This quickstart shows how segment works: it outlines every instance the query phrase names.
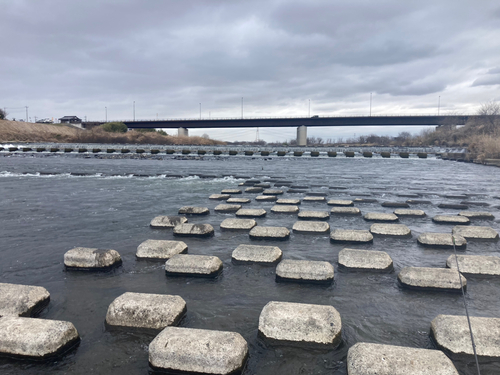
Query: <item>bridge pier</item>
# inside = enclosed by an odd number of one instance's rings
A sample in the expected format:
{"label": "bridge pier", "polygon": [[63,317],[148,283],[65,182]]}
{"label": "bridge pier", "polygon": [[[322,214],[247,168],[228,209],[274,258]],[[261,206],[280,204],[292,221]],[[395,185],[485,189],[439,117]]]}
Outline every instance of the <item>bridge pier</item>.
{"label": "bridge pier", "polygon": [[186,128],[181,127],[179,128],[178,129],[178,136],[187,136],[185,137],[189,136],[188,129]]}
{"label": "bridge pier", "polygon": [[299,146],[307,146],[307,127],[304,125],[297,127],[297,139],[296,139],[298,147]]}

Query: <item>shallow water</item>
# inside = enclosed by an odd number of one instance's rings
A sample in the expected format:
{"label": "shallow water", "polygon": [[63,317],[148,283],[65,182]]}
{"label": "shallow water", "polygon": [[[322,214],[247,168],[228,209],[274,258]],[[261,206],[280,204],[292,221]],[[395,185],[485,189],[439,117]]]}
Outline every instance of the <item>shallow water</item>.
{"label": "shallow water", "polygon": [[[127,291],[181,295],[186,300],[188,311],[180,326],[240,332],[249,344],[250,356],[244,374],[345,374],[347,349],[359,341],[425,348],[435,348],[429,337],[430,323],[438,314],[464,315],[463,301],[459,294],[410,291],[398,287],[397,274],[405,266],[443,267],[451,251],[426,249],[417,245],[416,237],[423,232],[449,232],[453,226],[434,224],[430,219],[437,214],[457,214],[458,210],[439,209],[436,204],[461,202],[443,195],[467,194],[469,200],[490,203],[488,207],[469,207],[475,211],[488,211],[500,218],[499,203],[500,170],[495,168],[433,159],[295,158],[228,157],[197,160],[105,160],[74,157],[0,157],[0,281],[43,286],[51,293],[51,302],[39,317],[72,321],[83,338],[78,348],[59,360],[43,364],[0,358],[0,373],[5,374],[143,374],[149,372],[147,348],[155,334],[125,330],[109,331],[103,326],[107,308],[114,298]],[[394,260],[394,271],[386,274],[350,272],[337,269],[337,254],[344,246],[331,244],[327,235],[315,236],[292,233],[290,241],[274,243],[283,250],[285,258],[330,261],[335,267],[335,282],[330,286],[275,283],[274,267],[231,264],[231,253],[239,244],[250,243],[248,233],[220,232],[219,222],[235,214],[214,213],[213,208],[221,201],[210,201],[207,196],[245,181],[234,176],[258,178],[282,177],[299,185],[313,186],[308,191],[327,191],[330,198],[354,198],[354,194],[368,194],[380,202],[356,205],[363,212],[393,212],[379,204],[384,201],[405,201],[396,194],[416,193],[433,204],[414,206],[427,212],[426,218],[403,218],[399,221],[412,229],[412,239],[375,238],[373,244],[354,247],[386,251]],[[137,246],[146,239],[174,239],[171,230],[150,229],[148,222],[157,215],[175,215],[182,205],[199,205],[211,208],[210,216],[188,218],[191,223],[209,223],[215,227],[215,237],[208,239],[182,239],[189,245],[189,253],[219,256],[224,264],[223,275],[214,280],[165,276],[163,262],[137,261],[135,257]],[[263,306],[270,300],[332,305],[342,314],[343,342],[336,350],[320,351],[288,347],[268,347],[257,338],[258,318]],[[107,273],[64,272],[63,253],[76,246],[110,248],[120,251],[124,266]],[[500,278],[468,277],[468,299],[471,316],[500,317]],[[257,220],[259,225],[292,227],[297,218],[293,215],[270,213],[271,203],[253,201],[244,207],[267,209],[267,217]],[[332,228],[368,229],[371,225],[360,217],[332,217],[329,221]],[[466,254],[499,255],[500,243],[469,241]],[[461,375],[475,374],[473,362],[454,361]],[[500,374],[500,363],[482,363],[482,375]],[[326,203],[305,203],[299,209],[330,210]],[[489,225],[500,232],[500,220],[475,222],[479,225]],[[185,178],[166,178],[167,174],[183,174]],[[193,175],[217,175],[217,178],[200,178]],[[302,197],[306,194],[284,194],[288,197]],[[345,187],[345,190],[332,190],[329,186]],[[153,176],[136,178],[132,174]]]}

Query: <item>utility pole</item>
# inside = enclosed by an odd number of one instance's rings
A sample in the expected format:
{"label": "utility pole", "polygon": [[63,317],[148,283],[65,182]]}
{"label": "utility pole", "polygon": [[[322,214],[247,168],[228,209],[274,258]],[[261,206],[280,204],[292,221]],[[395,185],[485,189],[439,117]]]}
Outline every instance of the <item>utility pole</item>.
{"label": "utility pole", "polygon": [[309,102],[308,115],[309,119],[311,117],[310,114],[310,100],[309,98]]}
{"label": "utility pole", "polygon": [[440,95],[438,98],[438,117],[440,114]]}
{"label": "utility pole", "polygon": [[28,122],[28,106],[25,106],[26,110],[26,122]]}
{"label": "utility pole", "polygon": [[201,103],[199,103],[199,118],[201,121]]}
{"label": "utility pole", "polygon": [[372,106],[372,93],[370,93],[370,116],[371,118]]}
{"label": "utility pole", "polygon": [[243,120],[243,96],[241,99],[241,117]]}
{"label": "utility pole", "polygon": [[133,101],[133,121],[135,121],[135,101]]}
{"label": "utility pole", "polygon": [[107,107],[105,107],[105,122],[107,122]]}

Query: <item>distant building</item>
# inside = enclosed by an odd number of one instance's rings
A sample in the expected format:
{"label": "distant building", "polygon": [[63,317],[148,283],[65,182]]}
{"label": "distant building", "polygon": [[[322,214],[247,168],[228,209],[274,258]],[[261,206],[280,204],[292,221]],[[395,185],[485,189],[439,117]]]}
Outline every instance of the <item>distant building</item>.
{"label": "distant building", "polygon": [[60,123],[81,124],[79,123],[82,123],[82,120],[76,116],[65,116],[61,118],[59,118]]}

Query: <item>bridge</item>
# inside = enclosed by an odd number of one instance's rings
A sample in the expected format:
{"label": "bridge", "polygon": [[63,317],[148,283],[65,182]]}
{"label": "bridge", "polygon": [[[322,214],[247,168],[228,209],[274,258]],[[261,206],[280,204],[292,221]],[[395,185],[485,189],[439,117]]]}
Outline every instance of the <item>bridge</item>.
{"label": "bridge", "polygon": [[463,125],[472,117],[480,117],[475,115],[447,115],[443,116],[429,115],[375,115],[373,116],[345,116],[323,117],[318,116],[308,117],[287,117],[245,118],[175,119],[161,120],[145,120],[123,121],[129,128],[177,128],[179,136],[187,136],[189,128],[195,129],[206,128],[236,128],[259,127],[297,127],[297,144],[300,146],[306,146],[307,134],[307,127],[340,126],[348,127],[361,126],[440,126],[444,124],[455,125]]}

